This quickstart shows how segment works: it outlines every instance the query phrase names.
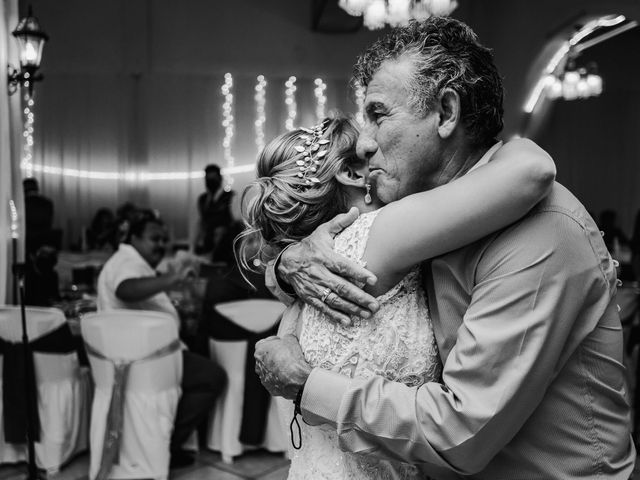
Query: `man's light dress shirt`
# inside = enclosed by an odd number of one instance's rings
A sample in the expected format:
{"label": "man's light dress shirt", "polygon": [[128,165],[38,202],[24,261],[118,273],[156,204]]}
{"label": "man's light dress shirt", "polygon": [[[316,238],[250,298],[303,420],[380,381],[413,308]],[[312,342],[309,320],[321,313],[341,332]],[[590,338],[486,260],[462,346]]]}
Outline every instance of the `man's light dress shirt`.
{"label": "man's light dress shirt", "polygon": [[166,293],[162,292],[140,301],[124,301],[118,298],[115,293],[120,283],[128,279],[157,276],[156,272],[134,247],[128,244],[121,243],[118,249],[108,260],[103,267],[99,276],[97,288],[98,292],[97,305],[98,310],[130,309],[158,311],[168,313],[179,323],[178,314],[169,297]]}
{"label": "man's light dress shirt", "polygon": [[[315,367],[306,383],[301,404],[304,420],[312,424],[326,423],[336,428],[342,450],[403,460],[420,466],[425,473],[439,479],[458,478],[497,480],[538,479],[630,479],[635,461],[635,451],[630,434],[630,415],[622,356],[622,331],[615,300],[616,272],[597,227],[579,201],[561,185],[555,184],[550,195],[519,221],[472,244],[424,263],[423,274],[435,333],[443,365],[443,384],[432,382],[414,388],[376,376],[368,379],[350,378]],[[481,162],[494,153],[492,148]]]}

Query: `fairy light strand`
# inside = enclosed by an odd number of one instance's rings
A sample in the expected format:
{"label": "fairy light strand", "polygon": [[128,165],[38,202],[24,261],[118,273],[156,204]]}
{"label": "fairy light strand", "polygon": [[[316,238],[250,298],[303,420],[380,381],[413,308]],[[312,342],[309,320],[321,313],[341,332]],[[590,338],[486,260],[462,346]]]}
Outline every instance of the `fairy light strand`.
{"label": "fairy light strand", "polygon": [[[33,165],[33,171],[39,173],[75,178],[99,180],[124,180],[130,182],[161,181],[168,180],[182,180],[199,179],[205,176],[203,170],[189,171],[159,172],[133,171],[123,172],[96,171],[57,167],[46,165]],[[253,172],[256,167],[252,164],[247,165],[241,165],[230,168],[223,168],[221,173],[225,176],[230,176],[238,174]]]}
{"label": "fairy light strand", "polygon": [[267,81],[263,75],[259,75],[257,78],[257,84],[255,87],[255,93],[254,97],[256,104],[255,136],[255,141],[258,152],[262,151],[265,145],[265,139],[264,126],[266,122],[265,104],[266,102],[266,91]]}
{"label": "fairy light strand", "polygon": [[34,141],[33,137],[34,129],[34,111],[33,113],[34,100],[26,93],[24,97],[25,106],[23,110],[24,121],[23,128],[23,143],[21,164],[21,168],[24,172],[25,177],[29,178],[33,176],[33,149]]}
{"label": "fairy light strand", "polygon": [[10,235],[12,239],[19,239],[19,231],[18,212],[17,208],[13,200],[9,200],[10,216],[11,220],[10,227]]}
{"label": "fairy light strand", "polygon": [[295,93],[297,89],[296,84],[296,80],[297,80],[295,76],[290,76],[288,80],[285,83],[285,102],[287,109],[287,118],[285,122],[285,126],[286,130],[290,131],[295,128],[295,122],[297,115],[297,106]]}
{"label": "fairy light strand", "polygon": [[325,93],[327,86],[322,79],[316,78],[314,81],[315,86],[314,90],[314,94],[316,98],[316,115],[318,123],[323,120],[326,116],[326,104],[327,98]]}
{"label": "fairy light strand", "polygon": [[[234,103],[234,99],[232,91],[233,85],[233,78],[230,72],[224,75],[224,84],[221,88],[221,91],[224,96],[223,111],[223,119],[222,123],[225,133],[223,141],[224,154],[224,158],[226,162],[226,170],[233,169],[235,163],[231,147],[235,129],[235,124],[233,112]],[[225,174],[225,191],[230,191],[233,183],[233,177]]]}

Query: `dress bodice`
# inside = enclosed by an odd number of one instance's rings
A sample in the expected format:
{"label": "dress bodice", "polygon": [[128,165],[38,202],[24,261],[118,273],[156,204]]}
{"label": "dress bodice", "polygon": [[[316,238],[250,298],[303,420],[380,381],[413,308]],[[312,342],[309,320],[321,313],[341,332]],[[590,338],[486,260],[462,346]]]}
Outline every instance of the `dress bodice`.
{"label": "dress bodice", "polygon": [[[369,319],[352,318],[352,325],[347,327],[331,322],[320,310],[308,305],[304,306],[298,319],[301,324],[299,339],[305,357],[311,366],[338,372],[349,377],[368,377],[377,375],[412,386],[418,386],[428,381],[438,381],[441,374],[441,365],[420,277],[419,268],[415,267],[395,286],[379,298],[380,310]],[[324,426],[314,427],[302,423],[302,449],[293,452],[289,479],[375,479],[398,478],[406,479],[421,478],[416,468],[410,465],[378,459],[372,456],[356,455],[340,451],[335,430]],[[378,211],[362,215],[349,227],[336,237],[334,250],[364,266],[363,256],[371,227]]]}

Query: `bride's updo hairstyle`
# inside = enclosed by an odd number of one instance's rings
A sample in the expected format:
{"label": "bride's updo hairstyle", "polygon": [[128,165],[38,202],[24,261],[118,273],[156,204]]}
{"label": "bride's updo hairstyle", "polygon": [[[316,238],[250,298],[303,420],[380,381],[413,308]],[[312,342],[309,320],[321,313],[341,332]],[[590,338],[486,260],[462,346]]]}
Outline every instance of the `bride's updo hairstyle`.
{"label": "bride's updo hairstyle", "polygon": [[335,176],[347,165],[359,162],[355,149],[358,136],[358,128],[353,120],[342,116],[325,120],[313,128],[300,128],[280,135],[267,144],[259,156],[257,164],[257,179],[244,190],[242,197],[242,213],[245,223],[245,230],[236,240],[240,241],[239,260],[243,267],[252,270],[262,270],[266,262],[273,258],[273,254],[289,244],[300,240],[312,233],[319,225],[348,210],[347,195]]}

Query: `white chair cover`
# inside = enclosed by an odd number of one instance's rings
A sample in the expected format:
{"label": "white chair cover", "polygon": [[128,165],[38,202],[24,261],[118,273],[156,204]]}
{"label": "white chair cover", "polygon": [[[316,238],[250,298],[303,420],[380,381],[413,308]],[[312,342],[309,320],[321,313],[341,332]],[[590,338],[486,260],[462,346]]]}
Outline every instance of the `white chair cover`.
{"label": "white chair cover", "polygon": [[[48,354],[35,352],[34,357],[34,365],[38,395],[38,408],[41,427],[40,441],[35,444],[36,464],[41,468],[53,473],[59,470],[60,466],[76,454],[88,449],[89,416],[92,390],[89,369],[80,367],[76,353],[62,354]],[[47,308],[27,307],[26,312],[28,338],[33,341],[54,330],[65,322],[64,314],[59,309]],[[0,338],[16,343],[22,341],[22,329],[20,308],[15,306],[0,306]],[[7,444],[3,434],[2,399],[2,384],[0,381],[0,463],[11,463],[27,460],[27,445]],[[0,375],[3,369],[3,358],[0,354]]]}
{"label": "white chair cover", "polygon": [[[210,420],[207,445],[211,449],[221,452],[223,461],[231,464],[233,457],[243,453],[249,447],[239,441],[242,419],[247,348],[247,341],[221,341],[210,339],[209,344],[211,356],[227,373],[227,387],[218,400]],[[220,313],[245,329],[256,332],[264,331],[275,325],[286,307],[280,302],[273,300],[252,299],[219,304],[215,307]],[[263,444],[259,446],[273,452],[285,452],[287,448],[287,440],[281,427],[283,423],[275,402],[271,401],[268,414]]]}
{"label": "white chair cover", "polygon": [[[113,466],[109,478],[125,479],[136,478],[166,478],[169,470],[169,446],[177,407],[180,396],[180,384],[182,373],[182,356],[180,350],[159,358],[132,364],[128,380],[124,404],[124,422],[120,449],[119,464]],[[142,358],[178,339],[177,325],[171,316],[163,313],[135,310],[115,310],[90,314],[83,317],[81,324],[82,335],[85,341],[109,359],[130,361]],[[96,387],[92,409],[90,439],[91,453],[89,479],[95,478],[100,465],[107,415],[111,398],[114,368],[112,362],[89,356]]]}

